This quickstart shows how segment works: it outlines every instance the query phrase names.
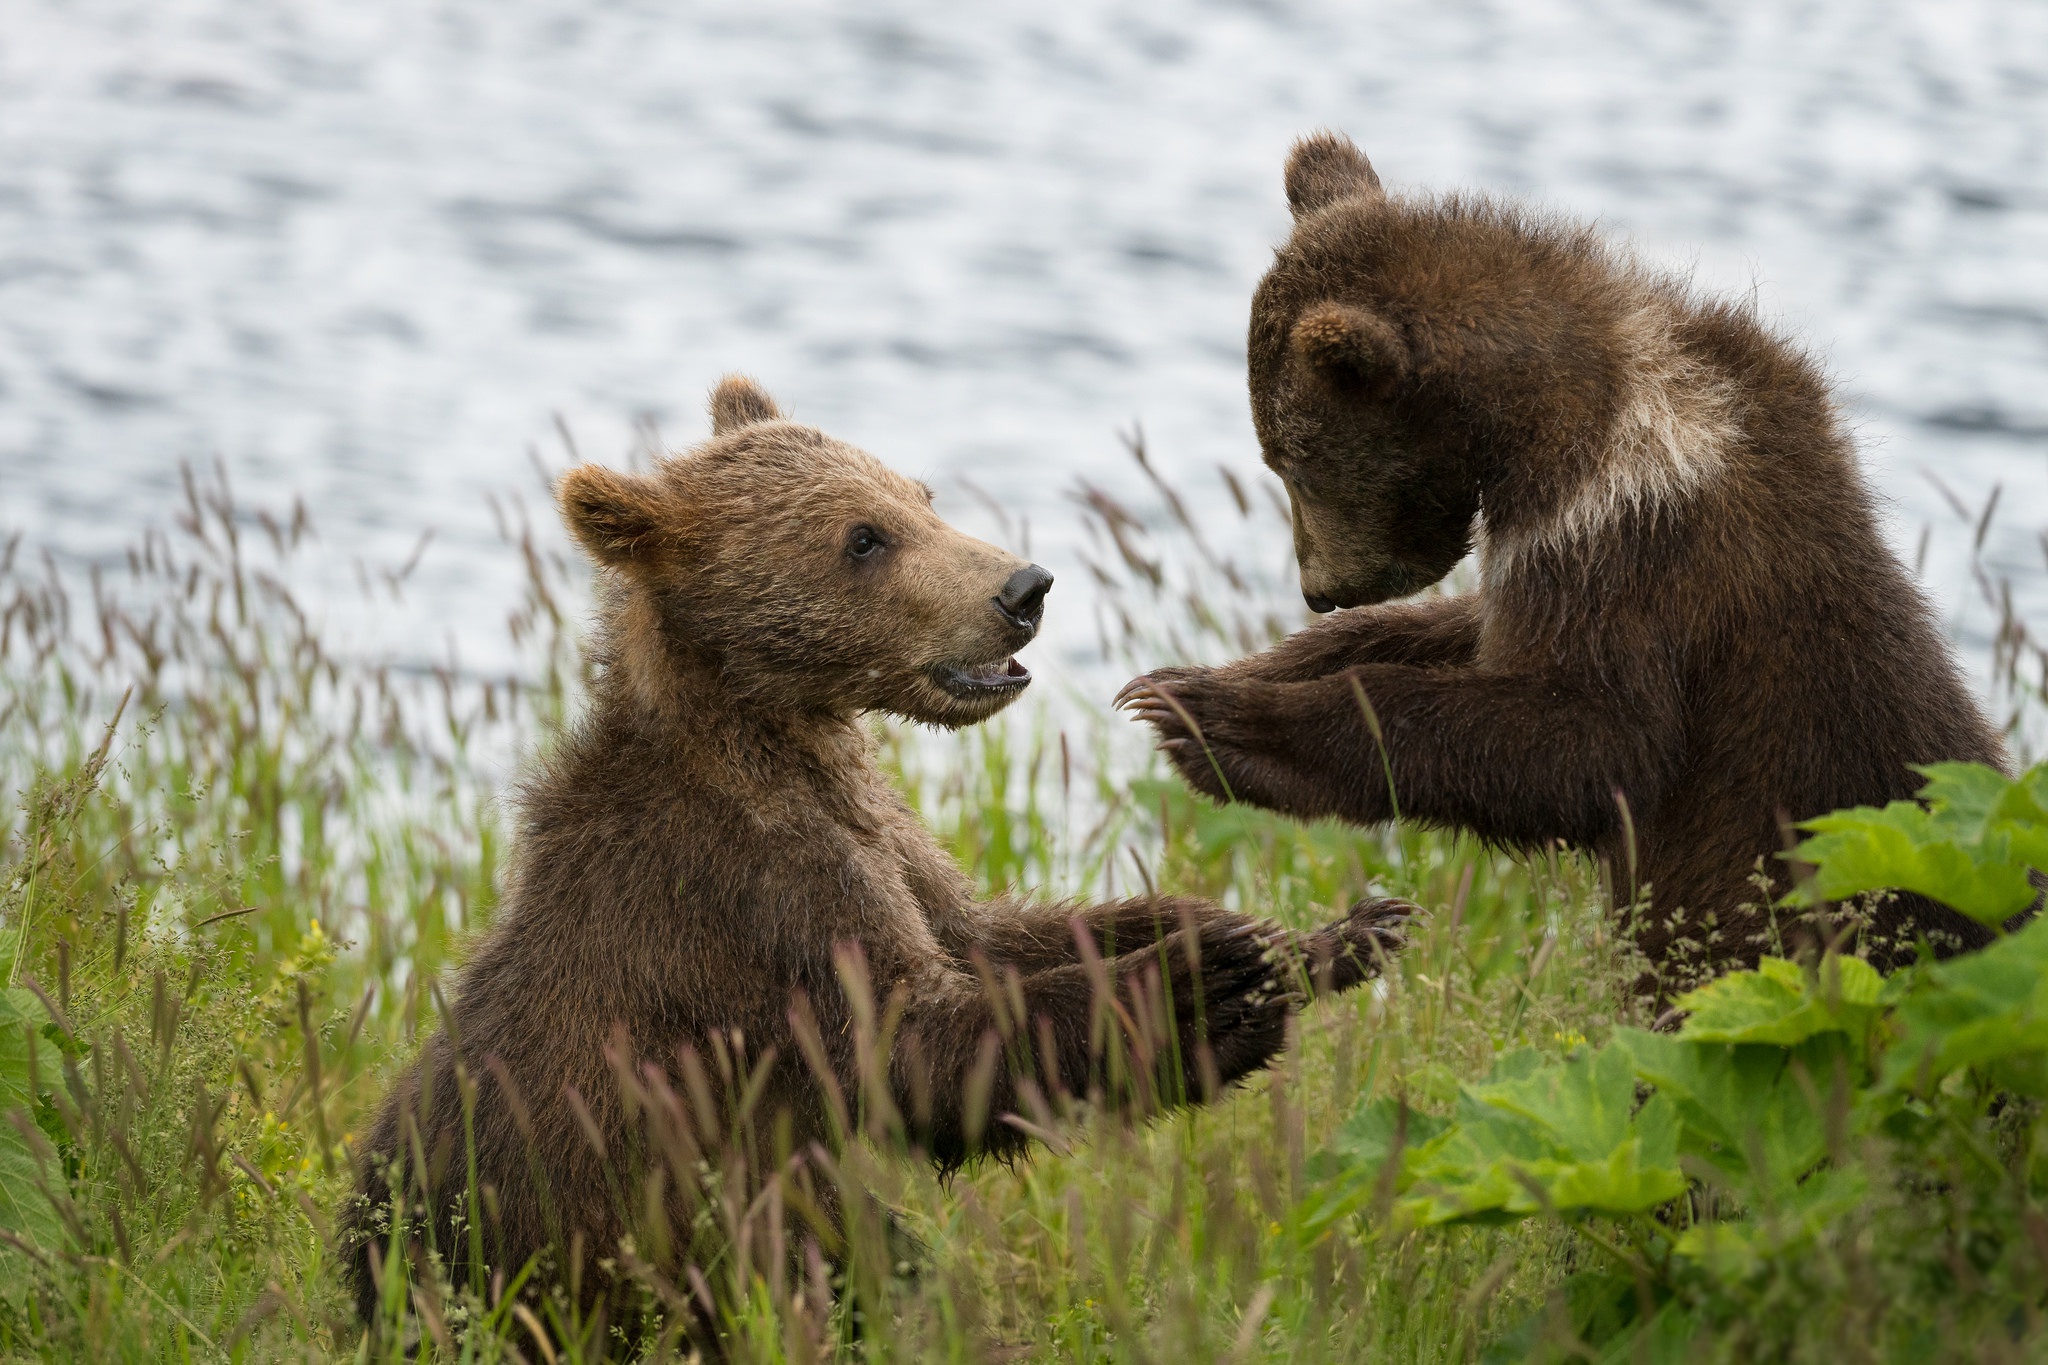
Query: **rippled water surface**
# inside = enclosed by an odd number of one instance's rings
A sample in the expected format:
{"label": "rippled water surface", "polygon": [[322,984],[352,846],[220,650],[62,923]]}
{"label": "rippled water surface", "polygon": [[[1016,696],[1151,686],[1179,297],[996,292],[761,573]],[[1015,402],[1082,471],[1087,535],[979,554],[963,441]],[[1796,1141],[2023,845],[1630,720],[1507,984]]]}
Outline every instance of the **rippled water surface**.
{"label": "rippled water surface", "polygon": [[2036,537],[2048,507],[2048,6],[2007,0],[1631,3],[1573,0],[1219,3],[669,4],[0,0],[0,520],[72,559],[108,557],[171,509],[181,462],[219,457],[253,501],[306,496],[333,562],[400,561],[435,527],[406,605],[355,622],[385,648],[490,657],[517,570],[494,532],[485,497],[565,459],[556,414],[586,454],[620,458],[638,420],[679,444],[702,434],[701,394],[727,368],[758,373],[793,411],[941,485],[944,509],[986,528],[964,479],[1030,520],[1032,550],[1063,575],[1056,613],[1085,595],[1066,494],[1078,474],[1131,486],[1116,431],[1141,421],[1162,466],[1221,494],[1212,467],[1257,463],[1243,397],[1242,331],[1249,292],[1286,224],[1278,168],[1293,135],[1324,124],[1352,132],[1394,185],[1489,187],[1595,217],[1716,290],[1759,290],[1766,309],[1831,360],[1911,556],[1930,522],[1927,576],[1962,615],[1971,534],[1928,475],[1972,509],[2004,487],[1986,542],[2031,606],[2048,607]]}

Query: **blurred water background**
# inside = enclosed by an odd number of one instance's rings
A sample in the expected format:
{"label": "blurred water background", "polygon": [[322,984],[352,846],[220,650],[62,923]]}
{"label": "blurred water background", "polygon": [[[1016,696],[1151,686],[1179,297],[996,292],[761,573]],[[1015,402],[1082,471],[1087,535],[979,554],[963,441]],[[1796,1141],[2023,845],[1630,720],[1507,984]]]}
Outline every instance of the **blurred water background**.
{"label": "blurred water background", "polygon": [[[679,445],[703,435],[702,394],[723,370],[754,372],[797,414],[933,481],[956,520],[1027,547],[1057,572],[1052,647],[1083,694],[1105,700],[1117,680],[1094,657],[1071,491],[1080,476],[1156,508],[1117,434],[1141,422],[1157,465],[1234,523],[1214,468],[1257,469],[1243,392],[1242,332],[1250,291],[1287,224],[1278,171],[1291,138],[1324,125],[1354,134],[1393,186],[1489,187],[1590,216],[1713,289],[1746,292],[1833,365],[1909,561],[1924,552],[1926,577],[1980,658],[1992,616],[1974,605],[1967,564],[1990,490],[2004,490],[1982,543],[2036,620],[2048,603],[2040,532],[2048,522],[2048,6],[2030,0],[1336,0],[815,4],[230,0],[0,0],[0,526],[71,567],[106,561],[175,509],[181,463],[221,461],[249,503],[308,503],[328,573],[312,600],[364,649],[495,666],[521,571],[493,522],[492,499],[581,453],[622,463],[643,433]],[[404,564],[432,530],[402,597],[358,595],[355,564]],[[1261,532],[1260,563],[1284,576],[1285,541]]]}

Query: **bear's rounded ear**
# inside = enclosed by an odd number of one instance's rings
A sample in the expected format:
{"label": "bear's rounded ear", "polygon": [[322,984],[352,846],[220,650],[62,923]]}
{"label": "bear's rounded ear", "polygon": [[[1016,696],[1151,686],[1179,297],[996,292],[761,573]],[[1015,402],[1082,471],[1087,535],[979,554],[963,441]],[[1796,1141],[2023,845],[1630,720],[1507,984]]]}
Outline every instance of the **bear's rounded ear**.
{"label": "bear's rounded ear", "polygon": [[1290,331],[1290,343],[1296,354],[1317,370],[1361,382],[1379,396],[1390,392],[1411,370],[1410,354],[1400,332],[1382,316],[1353,305],[1329,303],[1306,310]]}
{"label": "bear's rounded ear", "polygon": [[1306,136],[1295,143],[1285,167],[1285,189],[1292,214],[1297,220],[1347,198],[1377,198],[1383,195],[1381,181],[1361,150],[1344,135],[1326,131]]}
{"label": "bear's rounded ear", "polygon": [[599,563],[616,569],[649,559],[667,540],[668,500],[659,487],[645,478],[624,475],[591,463],[570,468],[558,479],[556,490],[568,528]]}
{"label": "bear's rounded ear", "polygon": [[719,436],[750,424],[781,420],[783,415],[774,401],[760,385],[746,375],[732,374],[722,379],[711,394],[709,408],[713,424],[713,436]]}

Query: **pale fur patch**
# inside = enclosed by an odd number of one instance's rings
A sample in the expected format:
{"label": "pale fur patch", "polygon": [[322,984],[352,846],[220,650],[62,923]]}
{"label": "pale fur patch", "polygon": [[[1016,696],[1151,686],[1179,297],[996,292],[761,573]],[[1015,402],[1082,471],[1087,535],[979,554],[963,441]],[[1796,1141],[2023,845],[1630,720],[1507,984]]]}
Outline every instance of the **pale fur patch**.
{"label": "pale fur patch", "polygon": [[1656,513],[1683,503],[1720,478],[1728,468],[1740,439],[1734,386],[1714,368],[1684,354],[1671,336],[1672,303],[1652,296],[1630,314],[1623,326],[1622,345],[1627,354],[1627,398],[1604,449],[1549,522],[1503,535],[1480,525],[1476,539],[1484,577],[1512,569],[1513,561],[1538,548],[1556,549],[1598,538],[1629,514]]}

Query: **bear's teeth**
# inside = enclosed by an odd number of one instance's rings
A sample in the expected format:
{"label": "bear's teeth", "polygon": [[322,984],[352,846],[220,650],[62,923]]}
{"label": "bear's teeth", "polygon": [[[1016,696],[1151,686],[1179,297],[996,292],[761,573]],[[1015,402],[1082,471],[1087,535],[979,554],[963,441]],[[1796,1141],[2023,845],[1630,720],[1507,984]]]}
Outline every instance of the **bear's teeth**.
{"label": "bear's teeth", "polygon": [[1021,679],[1028,679],[1030,673],[1013,658],[996,662],[965,667],[959,671],[963,680],[980,685],[999,685]]}

